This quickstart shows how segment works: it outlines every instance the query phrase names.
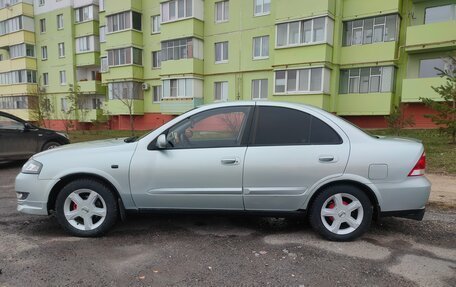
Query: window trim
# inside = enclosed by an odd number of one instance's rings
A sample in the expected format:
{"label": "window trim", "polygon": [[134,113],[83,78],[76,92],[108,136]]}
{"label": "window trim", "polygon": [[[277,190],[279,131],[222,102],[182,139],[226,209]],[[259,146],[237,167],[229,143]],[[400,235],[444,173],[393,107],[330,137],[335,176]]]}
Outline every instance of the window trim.
{"label": "window trim", "polygon": [[[269,46],[270,40],[269,42],[270,36],[268,35],[264,35],[262,36],[254,36],[252,39],[252,59],[255,60],[260,60],[269,59],[270,51]],[[255,56],[255,39],[259,38],[260,40],[260,50],[262,55],[263,47],[264,43],[263,38],[267,38],[266,37],[268,38],[268,55],[266,56],[260,55],[262,56]]]}
{"label": "window trim", "polygon": [[[251,99],[257,101],[263,101],[268,99],[269,95],[269,79],[267,78],[264,78],[260,79],[252,79],[251,84]],[[254,97],[254,91],[253,93],[254,87],[254,81],[259,81],[259,96],[258,98]],[[266,98],[261,98],[262,88],[262,81],[266,81],[268,86],[266,90]]]}
{"label": "window trim", "polygon": [[[228,102],[227,101],[229,100],[229,81],[215,81],[214,84],[214,95],[213,99],[214,103]],[[221,90],[222,94],[220,95],[220,99],[216,99],[217,85],[217,84],[221,84]],[[223,97],[223,84],[225,84],[226,82],[227,88],[227,94],[225,100]]]}
{"label": "window trim", "polygon": [[[275,49],[284,49],[296,47],[307,46],[326,44],[332,46],[330,39],[328,37],[328,28],[330,19],[334,25],[335,20],[328,15],[320,15],[315,17],[294,21],[284,22],[275,24],[275,44],[274,42]],[[307,21],[311,21],[311,35],[312,41],[314,36],[314,20],[319,18],[324,18],[324,35],[322,41],[313,41],[306,43],[301,43],[302,35],[301,31],[302,29],[302,23]],[[289,35],[290,23],[294,23],[299,22],[299,39],[297,43],[293,44],[289,44]],[[286,41],[286,45],[280,46],[278,44],[278,39],[279,35],[278,30],[279,25],[283,24],[287,24]],[[333,36],[334,34],[334,28],[333,30]]]}
{"label": "window trim", "polygon": [[[328,72],[326,66],[316,66],[312,67],[295,68],[289,69],[282,69],[274,70],[273,87],[273,95],[283,96],[290,95],[306,95],[321,94],[325,94],[325,88],[324,84],[325,82],[325,78]],[[308,85],[309,91],[298,91],[299,81],[300,77],[298,71],[303,70],[311,70],[313,69],[322,69],[321,84],[321,90],[315,91],[311,91],[311,72],[308,73]],[[285,70],[285,92],[276,92],[276,72]],[[297,71],[296,84],[297,90],[288,92],[287,90],[288,76],[288,71],[293,70]],[[329,74],[330,77],[330,71]]]}
{"label": "window trim", "polygon": [[[264,0],[260,0],[262,1],[261,8],[262,6],[262,12],[258,13],[255,12],[256,1],[258,0],[253,0],[253,11],[254,17],[259,17],[269,15],[271,14],[271,10],[267,11],[269,12],[264,12]],[[271,7],[271,0],[270,2],[270,9]]]}
{"label": "window trim", "polygon": [[[354,19],[343,21],[342,26],[342,47],[360,46],[374,44],[392,42],[398,42],[400,35],[400,26],[402,18],[401,18],[400,14],[396,13],[389,13],[385,14],[382,14],[374,16],[358,19]],[[386,28],[387,24],[386,22],[387,17],[394,15],[396,16],[395,40],[386,40]],[[372,28],[372,36],[371,43],[364,43],[364,21],[367,19],[372,19],[373,23]],[[345,43],[345,26],[349,22],[353,22],[355,21],[362,21],[361,27],[357,28],[352,27],[351,31],[350,44]],[[354,29],[361,29],[362,31],[361,44],[353,44],[353,33]],[[374,42],[374,34],[375,28],[380,26],[384,26],[383,27],[382,41]],[[384,17],[385,21],[383,24],[375,24],[375,18],[379,17]]]}
{"label": "window trim", "polygon": [[[63,14],[59,14],[56,16],[57,20],[57,30],[63,30],[64,28],[64,16]],[[62,20],[61,25],[62,26],[58,26],[60,25],[60,16]]]}
{"label": "window trim", "polygon": [[[223,41],[219,42],[215,42],[214,44],[215,54],[214,52],[215,62],[213,63],[218,64],[224,64],[228,63],[229,59],[229,41]],[[223,47],[226,42],[227,55],[227,59],[224,59],[217,61],[217,44],[221,44],[221,52],[220,54],[223,59],[224,49]]]}
{"label": "window trim", "polygon": [[[151,21],[151,35],[153,35],[160,34],[161,32],[161,14],[157,14],[159,15],[153,15],[150,17]],[[158,17],[157,28],[159,29],[155,30],[154,29],[155,25],[154,24],[154,18],[157,17]]]}
{"label": "window trim", "polygon": [[[217,24],[229,22],[230,5],[229,0],[222,0],[214,3],[214,8],[215,6],[214,13],[214,22]],[[222,4],[222,17],[225,16],[226,13],[225,8],[225,2],[229,3],[228,4],[228,14],[226,19],[218,20],[217,19],[217,5]]]}

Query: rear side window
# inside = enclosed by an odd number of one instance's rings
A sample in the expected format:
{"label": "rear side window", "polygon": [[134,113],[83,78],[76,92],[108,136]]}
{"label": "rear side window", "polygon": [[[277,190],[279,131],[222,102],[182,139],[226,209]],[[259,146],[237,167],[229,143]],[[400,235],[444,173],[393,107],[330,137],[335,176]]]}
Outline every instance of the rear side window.
{"label": "rear side window", "polygon": [[285,145],[338,144],[342,143],[340,136],[328,125],[321,120],[307,113],[292,109],[277,107],[258,107],[256,116],[254,133],[252,139],[252,144],[257,146],[278,145]]}

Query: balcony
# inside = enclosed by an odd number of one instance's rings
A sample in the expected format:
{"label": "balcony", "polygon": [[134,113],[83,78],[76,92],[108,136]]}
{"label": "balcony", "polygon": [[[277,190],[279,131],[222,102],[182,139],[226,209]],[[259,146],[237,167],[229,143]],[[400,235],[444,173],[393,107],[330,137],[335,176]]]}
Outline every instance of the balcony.
{"label": "balcony", "polygon": [[125,30],[127,31],[113,32],[115,33],[106,34],[106,47],[105,45],[106,50],[124,47],[134,46],[138,47],[142,47],[143,45],[143,36],[142,32],[134,30]]}
{"label": "balcony", "polygon": [[93,51],[95,52],[88,52],[84,53],[76,54],[76,66],[80,66],[78,67],[85,66],[100,66],[100,55],[98,51]]}
{"label": "balcony", "polygon": [[[115,99],[113,100],[109,100],[107,104],[107,107],[111,115],[129,115],[129,111],[127,106],[119,100]],[[128,101],[132,101],[132,114],[135,115],[143,115],[144,113],[144,100],[130,100]]]}
{"label": "balcony", "polygon": [[33,116],[34,112],[32,109],[5,109],[1,111],[3,111],[13,115],[22,119],[26,121],[36,121],[36,118]]}
{"label": "balcony", "polygon": [[366,17],[371,16],[378,15],[380,10],[382,14],[397,12],[401,10],[402,1],[398,0],[391,0],[371,1],[349,0],[343,0],[343,20]]}
{"label": "balcony", "polygon": [[300,46],[275,49],[274,54],[274,66],[279,66],[298,65],[306,63],[321,63],[328,62],[332,61],[333,48],[327,44],[320,44],[316,45],[306,45]]}
{"label": "balcony", "polygon": [[6,19],[11,18],[22,15],[33,17],[34,13],[32,4],[21,2],[17,3],[10,6],[11,7],[0,9],[0,19]]}
{"label": "balcony", "polygon": [[23,43],[35,43],[35,36],[34,32],[27,31],[23,30],[0,36],[0,47],[12,46],[15,45]]}
{"label": "balcony", "polygon": [[196,107],[203,105],[203,99],[201,98],[166,98],[161,101],[160,106],[160,112],[164,114],[174,115],[178,115],[188,111]]}
{"label": "balcony", "polygon": [[338,115],[347,115],[345,116],[354,115],[389,115],[391,111],[393,97],[394,93],[367,93],[363,94],[340,94],[338,95],[336,111]]}
{"label": "balcony", "polygon": [[25,70],[23,69],[31,70],[35,70],[37,69],[36,58],[23,57],[21,58],[12,59],[8,60],[0,61],[0,73],[17,70]]}
{"label": "balcony", "polygon": [[189,74],[204,74],[204,64],[203,60],[195,59],[182,59],[180,60],[170,60],[162,62],[161,70],[160,74],[162,75]]}
{"label": "balcony", "polygon": [[89,22],[85,22],[77,23],[75,25],[75,38],[84,36],[93,35],[98,35],[99,33],[99,25],[97,21],[87,21]]}
{"label": "balcony", "polygon": [[36,93],[37,88],[37,84],[27,83],[22,83],[22,84],[2,85],[0,85],[0,95],[20,95],[31,94]]}
{"label": "balcony", "polygon": [[402,85],[402,102],[421,102],[420,97],[427,98],[438,99],[439,95],[432,89],[432,86],[439,86],[446,83],[445,78],[435,77],[430,78],[424,78],[404,79]]}
{"label": "balcony", "polygon": [[330,110],[330,95],[321,93],[320,94],[316,94],[296,95],[274,95],[272,98],[273,101],[281,101],[292,102],[296,103],[312,105],[328,111]]}
{"label": "balcony", "polygon": [[405,49],[408,53],[419,52],[437,51],[441,50],[454,49],[456,46],[456,21],[449,21],[445,22],[441,22],[407,27],[406,41],[406,45]]}
{"label": "balcony", "polygon": [[[271,11],[276,10],[275,14],[277,20],[281,21],[292,20],[298,18],[311,17],[316,15],[314,14],[324,14],[328,12],[335,14],[335,1],[331,0],[320,0],[316,1],[306,0],[287,0],[285,5],[279,1],[274,5],[275,1],[271,1],[273,6],[271,7]],[[356,2],[359,3],[359,1]]]}
{"label": "balcony", "polygon": [[94,80],[90,81],[79,81],[77,82],[80,88],[80,92],[86,94],[106,94],[106,87],[104,86],[102,86],[101,81],[97,81]]}
{"label": "balcony", "polygon": [[123,0],[121,1],[115,1],[111,4],[105,6],[105,9],[106,15],[109,15],[117,13],[124,11],[131,10],[142,11],[143,9],[141,0]]}
{"label": "balcony", "polygon": [[161,27],[161,34],[162,36],[161,41],[163,41],[182,38],[194,36],[200,37],[202,38],[204,34],[204,24],[202,21],[195,18],[191,18],[189,19],[185,19],[177,21],[167,23],[163,23]]}
{"label": "balcony", "polygon": [[108,72],[104,73],[102,78],[104,83],[115,80],[120,80],[124,81],[136,79],[143,79],[144,69],[142,66],[132,65],[125,65],[123,66],[114,66],[109,68]]}
{"label": "balcony", "polygon": [[372,44],[362,45],[356,45],[344,47],[341,48],[340,57],[340,64],[344,65],[368,63],[372,63],[394,61],[396,52],[396,42],[394,41],[392,42],[385,42]]}

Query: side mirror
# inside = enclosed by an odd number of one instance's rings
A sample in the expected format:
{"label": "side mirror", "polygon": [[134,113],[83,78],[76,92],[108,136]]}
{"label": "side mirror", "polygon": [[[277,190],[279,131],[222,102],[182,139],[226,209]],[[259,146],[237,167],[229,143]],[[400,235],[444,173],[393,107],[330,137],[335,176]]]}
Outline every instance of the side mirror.
{"label": "side mirror", "polygon": [[157,139],[156,143],[156,147],[159,149],[166,149],[168,145],[166,136],[165,134],[161,134]]}
{"label": "side mirror", "polygon": [[24,131],[26,131],[33,130],[34,128],[34,126],[27,122],[25,123],[24,124]]}

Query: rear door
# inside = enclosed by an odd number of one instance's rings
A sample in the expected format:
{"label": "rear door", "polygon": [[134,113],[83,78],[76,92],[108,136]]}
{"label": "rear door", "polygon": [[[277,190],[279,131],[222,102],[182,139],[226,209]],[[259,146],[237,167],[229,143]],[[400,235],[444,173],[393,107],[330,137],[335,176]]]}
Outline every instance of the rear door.
{"label": "rear door", "polygon": [[338,176],[343,173],[348,160],[349,152],[348,138],[340,131],[336,133],[334,123],[327,123],[315,116],[302,111],[284,107],[269,106],[258,104],[255,113],[252,134],[245,159],[243,193],[246,210],[297,211],[303,204],[307,196],[307,191],[314,185],[323,179],[334,176]]}

